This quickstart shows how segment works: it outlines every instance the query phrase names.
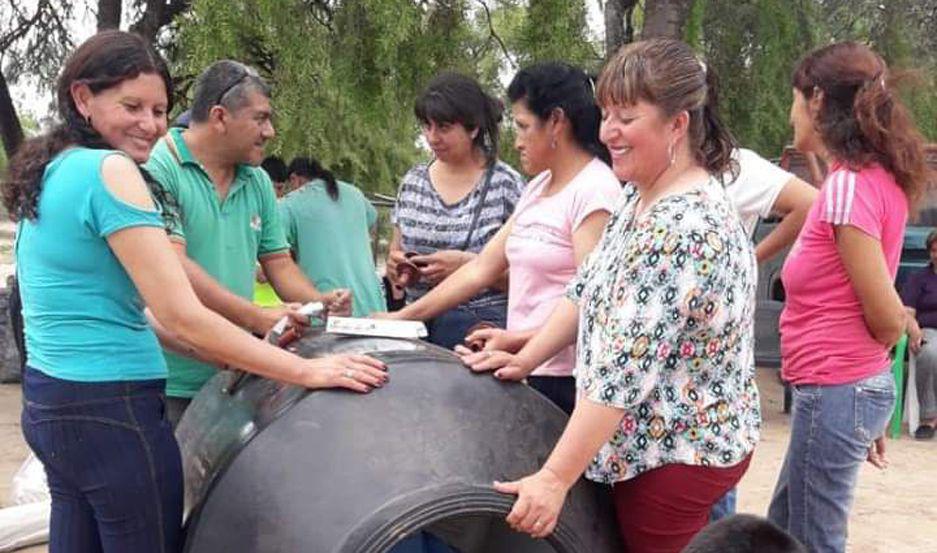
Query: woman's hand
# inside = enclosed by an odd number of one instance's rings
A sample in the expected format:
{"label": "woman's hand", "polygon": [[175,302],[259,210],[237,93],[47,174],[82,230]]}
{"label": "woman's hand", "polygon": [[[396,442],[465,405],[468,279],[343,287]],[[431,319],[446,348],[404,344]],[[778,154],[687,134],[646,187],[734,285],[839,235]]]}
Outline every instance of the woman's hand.
{"label": "woman's hand", "polygon": [[437,284],[453,273],[473,258],[473,254],[457,250],[440,250],[431,254],[423,255],[417,255],[409,258],[409,261],[418,267],[422,277],[428,281],[431,285]]}
{"label": "woman's hand", "polygon": [[389,250],[386,262],[386,275],[393,285],[403,288],[405,283],[401,282],[401,277],[398,271],[399,264],[400,265],[408,262],[402,250],[391,249]]}
{"label": "woman's hand", "polygon": [[867,461],[877,468],[884,470],[888,467],[889,463],[885,455],[886,445],[886,437],[882,436],[876,438],[869,447]]}
{"label": "woman's hand", "polygon": [[555,528],[569,489],[550,469],[544,468],[538,472],[516,481],[504,483],[494,482],[495,491],[507,494],[516,494],[517,498],[512,509],[506,518],[507,523],[516,531],[529,534],[535,538],[543,538],[551,534]]}
{"label": "woman's hand", "polygon": [[494,371],[493,377],[504,380],[520,381],[527,377],[535,367],[528,367],[518,355],[498,350],[486,350],[475,352],[464,346],[458,345],[453,349],[465,365],[475,372]]}
{"label": "woman's hand", "polygon": [[370,314],[369,318],[375,319],[388,320],[407,320],[401,313],[401,311],[395,311],[393,312],[375,312]]}
{"label": "woman's hand", "polygon": [[389,378],[384,363],[370,356],[341,354],[308,360],[304,360],[304,369],[302,377],[302,384],[308,388],[345,388],[362,393],[366,393],[387,383]]}
{"label": "woman's hand", "polygon": [[515,353],[521,349],[526,341],[515,332],[499,328],[481,328],[470,333],[465,339],[465,343],[470,345],[476,342],[481,344],[481,349],[486,350],[498,350]]}

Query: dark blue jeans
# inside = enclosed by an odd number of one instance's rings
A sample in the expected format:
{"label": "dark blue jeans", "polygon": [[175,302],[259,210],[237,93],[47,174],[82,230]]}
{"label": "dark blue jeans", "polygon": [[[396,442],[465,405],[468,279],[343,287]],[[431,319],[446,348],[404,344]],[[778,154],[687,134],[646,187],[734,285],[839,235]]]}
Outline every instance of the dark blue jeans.
{"label": "dark blue jeans", "polygon": [[164,410],[165,380],[86,383],[57,379],[27,367],[24,375],[22,429],[28,444],[45,467],[52,500],[50,532],[50,553],[176,553],[182,546],[183,481],[180,453]]}
{"label": "dark blue jeans", "polygon": [[548,398],[564,411],[567,415],[571,415],[575,405],[576,395],[576,387],[575,378],[571,376],[567,377],[545,376],[528,376],[527,381],[528,385],[535,389]]}
{"label": "dark blue jeans", "polygon": [[489,322],[501,328],[506,327],[506,305],[500,305],[476,307],[472,308],[462,305],[445,312],[426,323],[428,331],[427,341],[447,349],[453,349],[456,344],[464,344],[464,338],[471,327],[480,322]]}

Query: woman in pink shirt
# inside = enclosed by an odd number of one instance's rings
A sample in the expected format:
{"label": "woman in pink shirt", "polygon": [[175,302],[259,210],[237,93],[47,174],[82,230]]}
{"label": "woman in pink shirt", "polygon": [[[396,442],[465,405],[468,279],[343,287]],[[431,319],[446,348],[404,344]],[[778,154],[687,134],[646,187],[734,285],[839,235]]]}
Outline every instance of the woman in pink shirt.
{"label": "woman in pink shirt", "polygon": [[[426,320],[501,280],[509,272],[507,330],[491,328],[473,332],[465,340],[484,344],[472,369],[493,370],[506,365],[500,358],[520,349],[547,319],[583,259],[595,246],[620,193],[621,185],[606,162],[609,153],[599,141],[600,110],[595,103],[592,80],[581,70],[565,63],[541,63],[520,70],[507,89],[517,133],[514,146],[519,150],[524,172],[537,176],[528,184],[512,216],[477,257],[423,296],[400,311],[382,316],[389,318]],[[494,377],[519,380],[526,378],[528,383],[570,414],[575,401],[575,382],[571,374],[575,361],[575,346],[569,346],[529,373],[494,371]],[[457,346],[457,351],[468,355],[469,350]]]}
{"label": "woman in pink shirt", "polygon": [[866,458],[881,469],[885,466],[883,430],[894,406],[895,384],[889,370],[888,352],[905,329],[905,311],[893,285],[909,211],[923,192],[928,178],[921,138],[889,81],[889,72],[883,60],[867,47],[856,43],[839,43],[817,50],[802,60],[793,75],[794,100],[791,111],[795,148],[823,156],[832,168],[782,269],[787,301],[781,319],[782,376],[793,385],[794,403],[790,443],[769,511],[769,518],[799,539],[812,552],[844,552],[848,515],[860,465]]}

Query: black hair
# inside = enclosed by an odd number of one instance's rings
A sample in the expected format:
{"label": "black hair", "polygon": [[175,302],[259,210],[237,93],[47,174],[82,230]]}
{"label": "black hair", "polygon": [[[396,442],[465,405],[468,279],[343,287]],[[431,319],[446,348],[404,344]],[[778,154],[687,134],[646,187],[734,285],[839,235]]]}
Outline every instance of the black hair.
{"label": "black hair", "polygon": [[601,121],[601,112],[595,101],[594,88],[594,80],[582,70],[566,63],[553,61],[538,63],[521,69],[514,77],[507,90],[509,100],[513,103],[523,100],[530,111],[542,121],[546,121],[556,109],[561,109],[571,125],[575,142],[586,151],[603,160],[606,164],[610,164],[610,155],[606,147],[599,141],[599,129]]}
{"label": "black hair", "polygon": [[339,190],[337,182],[333,174],[328,170],[321,166],[319,162],[313,158],[307,157],[296,157],[289,163],[288,174],[294,174],[305,177],[309,179],[322,179],[326,185],[326,190],[331,199],[337,201],[339,196]]}
{"label": "black hair", "polygon": [[682,553],[806,553],[807,551],[795,538],[773,523],[763,518],[746,514],[738,514],[720,520],[706,527],[694,537],[692,541],[684,548]]}
{"label": "black hair", "polygon": [[475,80],[462,74],[453,72],[443,72],[434,77],[418,97],[414,106],[414,114],[421,123],[428,124],[432,121],[439,123],[458,123],[470,131],[479,129],[473,141],[474,146],[484,153],[489,164],[495,163],[498,154],[500,129],[499,125],[502,120],[503,106],[499,100],[487,94]]}
{"label": "black hair", "polygon": [[[71,93],[72,84],[78,82],[85,83],[94,94],[117,86],[142,74],[156,74],[163,81],[167,96],[167,113],[172,109],[173,85],[166,63],[149,42],[137,34],[113,30],[96,33],[79,46],[67,59],[56,84],[57,112],[61,120],[51,131],[23,143],[14,154],[4,180],[3,201],[11,219],[38,219],[38,203],[46,167],[51,160],[68,147],[75,146],[97,149],[108,149],[112,148],[85,117],[78,111]],[[176,218],[176,201],[146,171],[139,168],[155,202],[162,210],[164,220],[170,225]]]}
{"label": "black hair", "polygon": [[934,243],[937,243],[937,229],[930,231],[926,238],[926,247],[929,252],[932,247]]}
{"label": "black hair", "polygon": [[261,167],[270,177],[273,182],[278,183],[286,182],[289,176],[289,172],[283,159],[278,156],[268,156],[261,162]]}
{"label": "black hair", "polygon": [[199,76],[195,86],[195,91],[190,112],[190,118],[192,123],[201,123],[207,121],[212,107],[219,105],[223,106],[231,111],[235,111],[246,105],[249,92],[256,91],[269,98],[271,91],[269,86],[254,68],[233,60],[221,60],[212,64]]}

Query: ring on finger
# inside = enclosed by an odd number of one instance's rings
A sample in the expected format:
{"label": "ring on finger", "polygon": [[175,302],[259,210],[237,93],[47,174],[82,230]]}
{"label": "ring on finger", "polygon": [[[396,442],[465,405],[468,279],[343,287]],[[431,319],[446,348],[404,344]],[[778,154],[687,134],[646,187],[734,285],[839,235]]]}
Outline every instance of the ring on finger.
{"label": "ring on finger", "polygon": [[344,371],[343,375],[348,378],[354,378],[356,372],[350,369],[348,369]]}

